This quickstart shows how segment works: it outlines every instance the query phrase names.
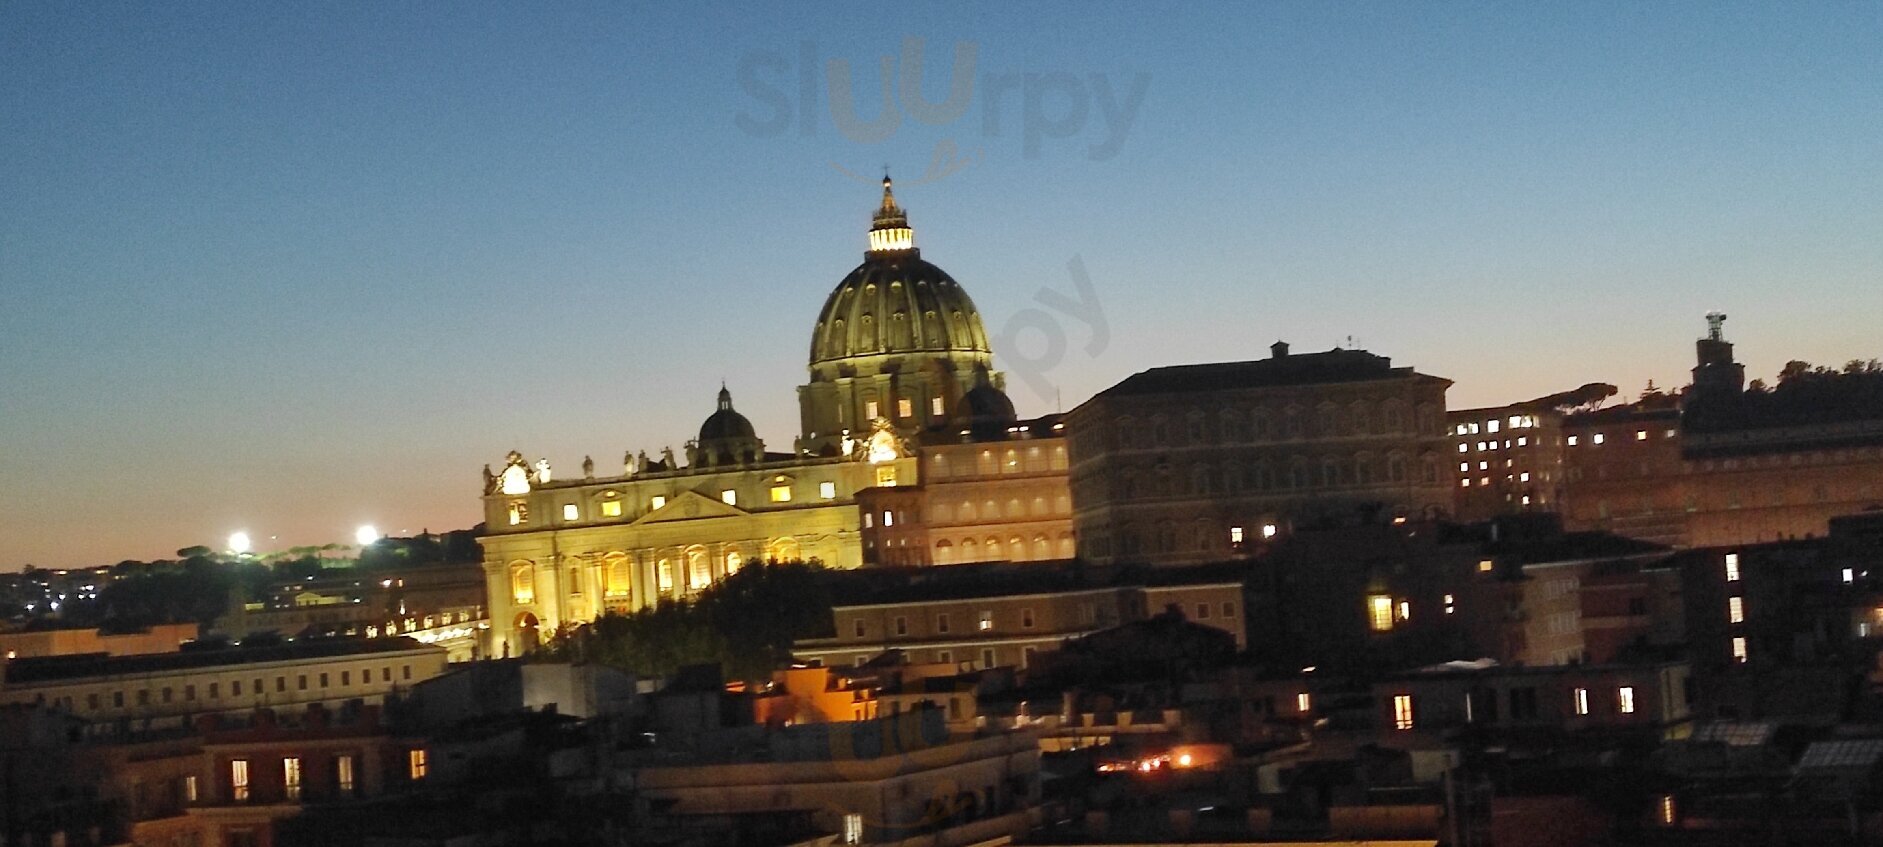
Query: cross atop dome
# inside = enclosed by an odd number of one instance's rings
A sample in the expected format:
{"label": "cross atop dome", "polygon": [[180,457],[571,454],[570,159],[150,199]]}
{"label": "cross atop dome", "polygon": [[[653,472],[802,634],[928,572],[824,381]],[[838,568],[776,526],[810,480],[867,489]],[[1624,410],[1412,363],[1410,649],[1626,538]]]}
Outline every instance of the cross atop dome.
{"label": "cross atop dome", "polygon": [[897,204],[893,195],[892,182],[886,171],[883,181],[883,196],[881,205],[874,215],[869,237],[870,247],[867,256],[915,252],[912,229],[909,225],[906,214]]}

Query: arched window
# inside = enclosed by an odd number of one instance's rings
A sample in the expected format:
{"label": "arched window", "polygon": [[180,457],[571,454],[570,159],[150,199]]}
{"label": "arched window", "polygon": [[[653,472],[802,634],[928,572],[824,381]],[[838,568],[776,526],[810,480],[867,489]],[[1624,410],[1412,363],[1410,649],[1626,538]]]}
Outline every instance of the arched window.
{"label": "arched window", "polygon": [[1063,558],[1072,558],[1076,554],[1074,538],[1068,533],[1061,533],[1058,539],[1059,556]]}
{"label": "arched window", "polygon": [[1396,483],[1401,483],[1407,481],[1407,471],[1404,455],[1394,454],[1388,458],[1388,470],[1390,481]]}
{"label": "arched window", "polygon": [[511,582],[513,601],[518,604],[529,604],[534,602],[534,570],[532,564],[526,561],[512,563],[511,570]]}
{"label": "arched window", "polygon": [[1001,560],[1002,552],[1001,543],[998,538],[989,536],[985,541],[984,548],[984,554],[987,561],[997,561]]}
{"label": "arched window", "polygon": [[704,550],[695,548],[687,551],[688,575],[688,588],[696,591],[704,588],[711,583],[711,577],[708,558]]}
{"label": "arched window", "polygon": [[1048,539],[1042,534],[1034,537],[1032,558],[1035,560],[1044,560],[1052,558],[1052,553]]}
{"label": "arched window", "polygon": [[608,553],[604,558],[605,594],[610,598],[625,598],[631,596],[631,564],[629,559],[623,552]]}
{"label": "arched window", "polygon": [[672,561],[669,559],[663,558],[658,560],[656,570],[657,590],[663,594],[672,594],[675,590],[676,584]]}
{"label": "arched window", "polygon": [[946,540],[941,540],[936,543],[936,563],[945,565],[954,563],[953,557],[954,549],[952,543]]}
{"label": "arched window", "polygon": [[959,509],[959,517],[961,521],[970,522],[977,519],[977,513],[974,504],[970,501],[965,500],[961,502]]}
{"label": "arched window", "polygon": [[768,546],[768,555],[771,560],[779,562],[797,561],[802,559],[800,549],[797,539],[790,537],[782,537],[773,540]]}
{"label": "arched window", "polygon": [[725,557],[725,570],[728,575],[736,573],[740,570],[743,565],[743,559],[740,553],[736,551],[729,551]]}

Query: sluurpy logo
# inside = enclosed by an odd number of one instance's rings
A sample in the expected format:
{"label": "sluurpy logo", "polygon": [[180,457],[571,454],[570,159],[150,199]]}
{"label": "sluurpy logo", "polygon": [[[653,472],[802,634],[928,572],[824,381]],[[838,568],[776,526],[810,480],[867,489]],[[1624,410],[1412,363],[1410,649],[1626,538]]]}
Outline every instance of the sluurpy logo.
{"label": "sluurpy logo", "polygon": [[[805,137],[816,136],[825,126],[819,110],[820,93],[828,108],[829,123],[842,138],[859,145],[879,144],[894,138],[907,123],[957,129],[954,134],[939,140],[922,182],[943,178],[979,161],[983,152],[978,146],[965,153],[955,137],[977,131],[969,110],[979,102],[978,133],[987,142],[1015,138],[1023,157],[1035,160],[1054,148],[1078,151],[1091,161],[1108,161],[1122,150],[1150,85],[1150,74],[1139,71],[1121,86],[1105,73],[1015,71],[978,73],[979,46],[971,41],[956,42],[948,71],[947,95],[939,101],[929,100],[924,88],[929,72],[923,38],[907,37],[898,54],[877,56],[875,98],[861,90],[868,85],[847,58],[822,60],[815,42],[801,42],[795,61],[772,51],[751,51],[742,56],[738,69],[739,86],[761,108],[736,115],[736,126],[752,137],[779,137],[793,130]],[[871,180],[834,164],[842,172],[865,181]],[[875,100],[867,107],[859,98]]]}

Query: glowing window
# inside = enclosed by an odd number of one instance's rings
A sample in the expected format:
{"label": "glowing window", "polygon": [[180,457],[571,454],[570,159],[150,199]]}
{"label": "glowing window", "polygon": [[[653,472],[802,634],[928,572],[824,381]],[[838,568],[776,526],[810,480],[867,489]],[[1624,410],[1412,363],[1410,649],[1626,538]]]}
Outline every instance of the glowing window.
{"label": "glowing window", "polygon": [[1477,568],[1478,572],[1483,573],[1490,573],[1494,568],[1494,561],[1490,559],[1485,559],[1479,561]]}
{"label": "glowing window", "polygon": [[1444,613],[1448,615],[1454,614],[1456,610],[1454,595],[1450,594],[1443,595]]}
{"label": "glowing window", "polygon": [[885,465],[879,466],[876,470],[876,483],[878,486],[891,487],[897,485],[897,477],[895,468],[892,466]]}
{"label": "glowing window", "polygon": [[353,794],[356,789],[355,760],[352,755],[343,754],[335,757],[335,768],[336,780],[339,791],[345,794]]}
{"label": "glowing window", "polygon": [[656,572],[657,586],[659,591],[663,593],[669,593],[674,590],[675,584],[672,562],[667,559],[662,559],[657,562]]}
{"label": "glowing window", "polygon": [[1490,420],[1485,422],[1486,432],[1491,433],[1495,433],[1499,431],[1499,426],[1500,422],[1496,420]]}
{"label": "glowing window", "polygon": [[1579,716],[1585,716],[1589,714],[1589,707],[1588,688],[1579,687],[1574,689],[1574,699],[1573,706],[1575,714]]}
{"label": "glowing window", "polygon": [[1374,631],[1381,632],[1390,631],[1393,625],[1394,613],[1392,598],[1385,595],[1374,595],[1369,598],[1370,620],[1371,627]]}
{"label": "glowing window", "polygon": [[1527,436],[1523,436],[1516,439],[1516,444],[1520,447],[1527,446]]}
{"label": "glowing window", "polygon": [[1674,795],[1665,794],[1660,796],[1659,803],[1659,821],[1665,825],[1671,825],[1675,823],[1677,818],[1677,812]]}
{"label": "glowing window", "polygon": [[514,526],[527,524],[529,512],[527,503],[520,501],[512,501],[508,508],[508,524]]}
{"label": "glowing window", "polygon": [[604,500],[600,504],[600,511],[602,516],[607,517],[620,517],[622,514],[622,503],[617,499]]}
{"label": "glowing window", "polygon": [[1566,440],[1568,446],[1577,446],[1579,439],[1579,437],[1575,435],[1569,435]]}
{"label": "glowing window", "polygon": [[427,775],[428,769],[427,752],[422,748],[415,748],[408,751],[408,775],[410,779],[415,780],[423,779]]}
{"label": "glowing window", "polygon": [[824,481],[819,483],[819,494],[821,499],[829,500],[836,498],[836,487],[834,482],[828,481]]}
{"label": "glowing window", "polygon": [[1633,687],[1629,686],[1623,686],[1618,689],[1618,708],[1621,714],[1631,714],[1635,712],[1635,692]]}
{"label": "glowing window", "polygon": [[1394,695],[1393,704],[1394,726],[1396,730],[1411,730],[1414,726],[1413,697],[1409,694]]}
{"label": "glowing window", "polygon": [[298,757],[283,757],[283,778],[284,794],[286,798],[291,800],[300,799],[302,792],[302,760]]}
{"label": "glowing window", "polygon": [[897,401],[898,416],[904,418],[913,417],[913,405],[910,399],[902,398]]}
{"label": "glowing window", "polygon": [[737,551],[726,553],[725,562],[725,569],[728,574],[736,573],[741,569],[743,562],[742,557]]}
{"label": "glowing window", "polygon": [[890,510],[884,510],[882,513],[882,524],[885,528],[894,526],[894,513]]}
{"label": "glowing window", "polygon": [[877,401],[873,400],[868,400],[865,405],[865,418],[872,420],[878,417],[878,413],[879,409]]}
{"label": "glowing window", "polygon": [[1739,557],[1738,553],[1729,553],[1725,555],[1725,580],[1729,582],[1735,582],[1740,580]]}
{"label": "glowing window", "polygon": [[1733,596],[1728,599],[1729,622],[1735,624],[1744,622],[1744,609],[1743,598],[1737,596]]}
{"label": "glowing window", "polygon": [[574,521],[579,520],[579,508],[574,504],[564,504],[562,511],[562,516],[564,521]]}
{"label": "glowing window", "polygon": [[1526,482],[1530,481],[1530,473],[1526,471],[1519,474],[1519,482]]}
{"label": "glowing window", "polygon": [[658,510],[662,508],[666,505],[667,499],[664,495],[654,495],[650,501],[650,510]]}
{"label": "glowing window", "polygon": [[930,409],[933,416],[943,416],[945,413],[945,405],[942,397],[936,396],[931,399]]}
{"label": "glowing window", "polygon": [[778,503],[790,502],[792,498],[792,490],[789,484],[773,485],[769,491],[769,497],[771,502]]}
{"label": "glowing window", "polygon": [[720,492],[720,499],[728,505],[737,505],[737,492],[733,489],[725,489]]}
{"label": "glowing window", "polygon": [[183,785],[185,802],[190,803],[198,802],[199,798],[198,785],[198,781],[196,775],[185,775]]}
{"label": "glowing window", "polygon": [[1278,527],[1274,524],[1265,524],[1262,529],[1262,536],[1266,539],[1272,538],[1278,533]]}
{"label": "glowing window", "polygon": [[1466,443],[1460,443],[1458,446],[1458,452],[1462,453],[1466,453],[1469,449],[1469,445]]}
{"label": "glowing window", "polygon": [[1601,433],[1596,433],[1591,435],[1591,444],[1599,445],[1605,442],[1605,434]]}
{"label": "glowing window", "polygon": [[1296,700],[1297,710],[1300,712],[1306,712],[1311,711],[1311,696],[1309,692],[1301,692],[1297,694]]}
{"label": "glowing window", "polygon": [[1742,663],[1748,661],[1748,654],[1747,641],[1745,637],[1733,637],[1731,644],[1731,649],[1734,660]]}
{"label": "glowing window", "polygon": [[1243,528],[1239,526],[1234,526],[1229,529],[1230,541],[1233,545],[1243,543],[1244,537]]}
{"label": "glowing window", "polygon": [[1646,430],[1638,430],[1636,434],[1636,441],[1647,441],[1648,435]]}
{"label": "glowing window", "polygon": [[1850,584],[1854,583],[1854,568],[1843,568],[1841,572],[1841,579],[1844,584]]}
{"label": "glowing window", "polygon": [[863,843],[863,823],[861,814],[845,814],[843,818],[843,844],[855,845]]}
{"label": "glowing window", "polygon": [[989,610],[984,610],[979,613],[977,628],[981,631],[991,631],[994,626],[993,613]]}
{"label": "glowing window", "polygon": [[250,800],[250,785],[249,762],[245,759],[233,759],[229,763],[231,782],[231,798],[238,802]]}
{"label": "glowing window", "polygon": [[1467,478],[1463,479],[1460,479],[1460,486],[1467,488],[1471,486],[1471,480]]}
{"label": "glowing window", "polygon": [[513,601],[518,604],[528,604],[534,602],[534,589],[533,568],[527,564],[519,564],[512,569],[512,581]]}

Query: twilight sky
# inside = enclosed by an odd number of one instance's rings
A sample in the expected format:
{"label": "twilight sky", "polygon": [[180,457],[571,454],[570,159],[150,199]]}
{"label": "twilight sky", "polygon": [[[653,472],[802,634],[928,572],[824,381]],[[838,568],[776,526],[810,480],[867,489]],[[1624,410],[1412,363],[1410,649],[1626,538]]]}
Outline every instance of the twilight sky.
{"label": "twilight sky", "polygon": [[[1308,351],[1355,343],[1454,381],[1452,407],[1506,403],[1588,382],[1683,384],[1704,311],[1720,309],[1751,373],[1768,377],[1791,357],[1832,364],[1883,353],[1883,5],[1845,4],[1351,4],[784,6],[376,3],[306,4],[0,4],[0,461],[13,470],[0,520],[0,569],[150,559],[247,529],[264,547],[346,540],[362,521],[396,532],[467,527],[478,520],[478,469],[515,447],[573,474],[586,453],[607,473],[627,449],[679,448],[709,412],[722,378],[773,449],[790,448],[810,329],[826,293],[860,259],[881,166],[890,164],[925,255],[963,282],[983,313],[1022,414],[1068,407],[1132,372],[1156,365],[1260,357],[1277,337]],[[892,89],[895,122],[883,121],[882,61],[903,72],[911,38],[924,50],[918,102]],[[1043,289],[1077,298],[1076,258],[1108,332],[1039,302]],[[973,75],[953,109],[946,98],[959,44],[972,47]]]}

